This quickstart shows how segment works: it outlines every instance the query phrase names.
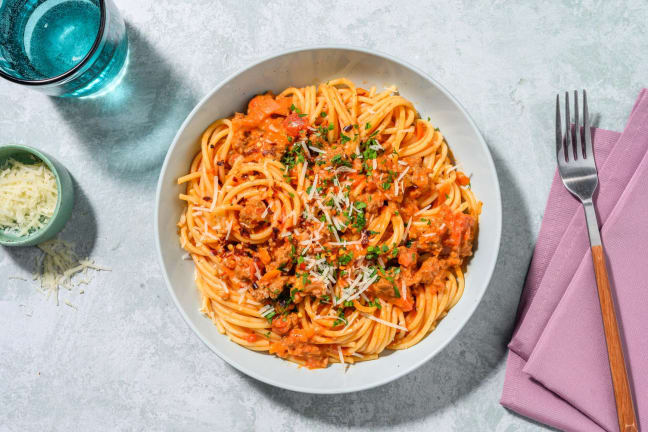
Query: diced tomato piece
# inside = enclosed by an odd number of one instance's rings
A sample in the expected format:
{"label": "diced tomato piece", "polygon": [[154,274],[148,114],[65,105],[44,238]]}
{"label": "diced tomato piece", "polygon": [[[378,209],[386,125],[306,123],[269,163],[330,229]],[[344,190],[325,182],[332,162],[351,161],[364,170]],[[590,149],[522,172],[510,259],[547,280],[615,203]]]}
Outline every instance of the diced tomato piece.
{"label": "diced tomato piece", "polygon": [[255,97],[249,102],[248,109],[248,116],[258,116],[262,118],[268,116],[281,108],[281,106],[272,96],[268,94],[260,95]]}
{"label": "diced tomato piece", "polygon": [[404,267],[410,267],[415,264],[417,259],[416,248],[408,248],[404,246],[399,246],[398,263]]}
{"label": "diced tomato piece", "polygon": [[416,123],[416,138],[417,140],[423,137],[425,133],[425,129],[424,125],[422,121],[420,121]]}
{"label": "diced tomato piece", "polygon": [[258,339],[258,337],[256,333],[250,333],[246,338],[247,341],[251,343],[256,342]]}
{"label": "diced tomato piece", "polygon": [[308,126],[308,122],[305,117],[301,117],[296,113],[290,113],[286,118],[283,123],[284,128],[285,128],[288,135],[294,137],[298,135],[301,130],[305,130]]}
{"label": "diced tomato piece", "polygon": [[[391,298],[386,300],[390,302],[401,309],[404,312],[408,312],[412,310],[414,305],[413,297],[409,294],[405,300],[403,297],[399,298]],[[402,292],[401,295],[402,297]]]}
{"label": "diced tomato piece", "polygon": [[464,186],[470,184],[470,178],[465,175],[465,174],[461,172],[457,172],[456,179],[456,183],[457,183],[462,186]]}

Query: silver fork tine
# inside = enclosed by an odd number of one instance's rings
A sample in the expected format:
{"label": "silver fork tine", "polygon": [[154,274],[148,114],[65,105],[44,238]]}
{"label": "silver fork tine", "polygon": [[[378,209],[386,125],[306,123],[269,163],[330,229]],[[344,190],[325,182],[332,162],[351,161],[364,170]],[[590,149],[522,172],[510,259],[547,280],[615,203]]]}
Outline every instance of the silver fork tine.
{"label": "silver fork tine", "polygon": [[564,151],[562,131],[561,118],[559,96],[557,93],[556,100],[556,145],[557,159],[559,163],[564,163],[565,159],[565,155]]}
{"label": "silver fork tine", "polygon": [[593,153],[591,135],[590,125],[589,118],[587,100],[586,92],[587,91],[583,90],[583,109],[584,125],[585,147],[585,157],[593,157]]}
{"label": "silver fork tine", "polygon": [[573,150],[571,129],[570,122],[570,114],[569,93],[565,91],[565,128],[564,143],[566,159],[569,162],[574,160],[573,155]]}
{"label": "silver fork tine", "polygon": [[578,92],[577,90],[574,90],[574,119],[575,127],[574,158],[580,160],[584,159],[583,158],[582,141],[580,129],[579,115]]}

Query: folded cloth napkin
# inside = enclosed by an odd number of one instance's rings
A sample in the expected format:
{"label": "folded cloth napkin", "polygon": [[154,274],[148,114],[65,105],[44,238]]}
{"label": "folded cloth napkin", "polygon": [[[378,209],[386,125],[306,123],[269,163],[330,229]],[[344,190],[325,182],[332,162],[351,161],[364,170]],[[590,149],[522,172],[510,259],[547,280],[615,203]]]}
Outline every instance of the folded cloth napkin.
{"label": "folded cloth napkin", "polygon": [[[618,425],[611,377],[591,255],[589,250],[581,261],[577,271],[559,304],[544,330],[523,371],[527,373],[609,431],[617,430]],[[648,156],[647,152],[608,219],[601,234],[608,261],[609,274],[616,298],[618,320],[621,325],[621,333],[625,343],[625,356],[634,390],[638,421],[648,428],[648,264],[644,249],[648,243],[648,194]],[[648,140],[648,122],[642,132]]]}
{"label": "folded cloth napkin", "polygon": [[[553,181],[545,214],[520,303],[517,326],[510,345],[504,389],[501,402],[505,406],[521,414],[564,430],[587,431],[603,430],[592,419],[532,379],[523,369],[555,307],[560,301],[579,264],[589,249],[583,213],[580,204],[565,190],[557,174]],[[606,220],[642,158],[648,148],[648,137],[641,131],[648,123],[648,100],[643,89],[638,98],[627,126],[623,134],[597,129],[593,129],[593,142],[600,180],[599,194],[595,201],[601,223]]]}
{"label": "folded cloth napkin", "polygon": [[[579,202],[562,187],[560,195],[556,194],[555,198],[550,196],[547,207],[555,206],[564,208],[566,213],[571,213],[571,217],[563,234],[552,256],[541,280],[530,301],[521,314],[521,318],[508,347],[524,358],[528,358],[536,344],[545,325],[562,297],[582,258],[590,247],[584,213]],[[626,128],[603,162],[598,162],[599,174],[599,185],[594,201],[600,224],[604,224],[636,169],[648,147],[648,138],[640,133],[648,123],[648,99],[642,91]]]}

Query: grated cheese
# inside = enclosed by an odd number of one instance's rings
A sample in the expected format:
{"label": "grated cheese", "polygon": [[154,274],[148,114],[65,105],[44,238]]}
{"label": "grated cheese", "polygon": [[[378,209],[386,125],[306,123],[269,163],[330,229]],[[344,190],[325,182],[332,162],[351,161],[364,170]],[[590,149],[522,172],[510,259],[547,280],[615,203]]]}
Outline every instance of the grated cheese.
{"label": "grated cheese", "polygon": [[432,205],[428,205],[426,206],[415,213],[414,216],[416,216],[428,210],[431,206]]}
{"label": "grated cheese", "polygon": [[308,198],[309,200],[313,199],[314,195],[315,195],[317,190],[318,174],[315,174],[314,181],[313,179],[313,183],[311,186],[310,193],[309,191]]}
{"label": "grated cheese", "polygon": [[397,179],[396,182],[400,182],[408,171],[410,167],[408,165],[403,172],[400,175]]}
{"label": "grated cheese", "polygon": [[272,305],[267,305],[265,306],[259,310],[259,314],[264,318],[274,312],[276,311]]}
{"label": "grated cheese", "polygon": [[255,261],[253,261],[253,265],[255,269],[255,276],[258,278],[256,279],[261,279],[262,276],[258,267]]}
{"label": "grated cheese", "polygon": [[227,241],[229,237],[231,232],[232,224],[233,223],[231,220],[227,222],[226,227],[227,225],[227,230],[225,240]]}
{"label": "grated cheese", "polygon": [[325,154],[326,152],[326,151],[312,146],[308,146],[309,149],[318,153],[322,153]]}
{"label": "grated cheese", "polygon": [[405,241],[407,239],[410,229],[412,221],[412,217],[410,217],[407,224],[405,232],[403,237],[403,241]]}
{"label": "grated cheese", "polygon": [[403,278],[401,283],[403,294],[403,299],[406,300],[407,296],[407,287]]}
{"label": "grated cheese", "polygon": [[7,232],[20,236],[27,235],[44,227],[49,221],[53,214],[57,204],[58,194],[55,176],[42,161],[32,164],[25,164],[10,158],[0,168],[0,227]]}
{"label": "grated cheese", "polygon": [[304,141],[300,141],[300,144],[304,151],[306,155],[310,158],[312,157],[310,152]]}
{"label": "grated cheese", "polygon": [[212,204],[210,207],[209,212],[213,212],[216,206],[218,198],[219,190],[218,185],[219,187],[218,180],[218,176],[215,176],[214,179],[213,184],[214,182],[213,187],[214,191],[212,199]]}
{"label": "grated cheese", "polygon": [[376,317],[373,315],[368,314],[363,312],[362,314],[366,317],[372,320],[390,327],[405,331],[409,331],[408,330],[407,328]]}
{"label": "grated cheese", "polygon": [[37,262],[33,279],[40,283],[40,291],[49,296],[54,295],[56,300],[56,304],[59,305],[58,296],[60,287],[63,287],[70,291],[82,284],[86,284],[90,281],[88,279],[78,280],[73,280],[74,276],[82,272],[87,275],[88,269],[99,271],[111,271],[111,269],[106,267],[95,264],[91,259],[79,259],[74,252],[74,246],[70,243],[65,242],[57,239],[53,239],[38,245],[38,248],[44,252],[41,260]]}

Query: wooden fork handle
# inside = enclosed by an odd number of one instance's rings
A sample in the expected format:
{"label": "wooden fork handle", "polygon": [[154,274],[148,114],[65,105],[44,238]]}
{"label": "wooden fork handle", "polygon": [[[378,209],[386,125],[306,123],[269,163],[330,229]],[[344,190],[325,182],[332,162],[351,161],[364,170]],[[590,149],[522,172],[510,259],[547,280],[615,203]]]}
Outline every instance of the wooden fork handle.
{"label": "wooden fork handle", "polygon": [[620,432],[633,432],[638,431],[636,416],[625,363],[622,344],[607,272],[603,249],[601,245],[596,245],[591,248],[604,328],[617,411]]}

